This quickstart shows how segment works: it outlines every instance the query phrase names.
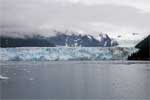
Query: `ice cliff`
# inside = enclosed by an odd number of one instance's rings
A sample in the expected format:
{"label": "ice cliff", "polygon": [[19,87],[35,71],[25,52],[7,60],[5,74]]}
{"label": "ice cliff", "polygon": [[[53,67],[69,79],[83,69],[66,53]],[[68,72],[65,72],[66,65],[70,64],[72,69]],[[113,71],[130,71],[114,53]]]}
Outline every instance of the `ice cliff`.
{"label": "ice cliff", "polygon": [[134,48],[130,48],[112,47],[107,47],[103,48],[101,47],[79,47],[75,48],[69,47],[45,47],[41,48],[37,47],[24,47],[22,48],[0,48],[0,60],[3,61],[49,61],[66,60],[123,60],[127,59],[128,56],[132,54],[132,53],[137,51],[138,50]]}

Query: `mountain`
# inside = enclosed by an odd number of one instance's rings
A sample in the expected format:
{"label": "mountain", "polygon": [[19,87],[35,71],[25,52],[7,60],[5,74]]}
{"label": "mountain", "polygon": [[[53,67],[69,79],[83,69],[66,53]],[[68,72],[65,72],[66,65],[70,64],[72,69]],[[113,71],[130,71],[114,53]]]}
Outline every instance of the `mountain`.
{"label": "mountain", "polygon": [[150,60],[150,35],[148,36],[143,40],[136,45],[135,48],[138,48],[140,50],[138,52],[134,53],[130,56],[127,58],[130,60]]}
{"label": "mountain", "polygon": [[0,47],[5,47],[3,48],[10,47],[55,47],[55,45],[51,43],[46,40],[36,36],[34,37],[19,38],[15,38],[3,36],[1,36],[0,39]]}
{"label": "mountain", "polygon": [[68,36],[68,33],[62,32],[57,32],[55,36],[51,36],[47,37],[38,35],[31,36],[33,37],[26,36],[23,38],[15,37],[17,38],[8,37],[4,36],[0,36],[1,43],[0,47],[53,47],[58,46],[75,47],[106,47],[117,46],[118,44],[115,40],[111,39],[107,34],[100,34],[97,40],[94,36],[90,35],[82,35],[78,33],[77,34],[73,33],[70,33]]}
{"label": "mountain", "polygon": [[94,38],[92,35],[85,35],[77,34],[79,35],[74,34],[68,35],[64,33],[57,33],[56,36],[50,37],[47,39],[52,43],[53,43],[57,46],[61,46],[76,47],[106,47],[115,46],[119,44],[114,40],[110,38],[107,34],[101,34],[99,35],[99,39]]}

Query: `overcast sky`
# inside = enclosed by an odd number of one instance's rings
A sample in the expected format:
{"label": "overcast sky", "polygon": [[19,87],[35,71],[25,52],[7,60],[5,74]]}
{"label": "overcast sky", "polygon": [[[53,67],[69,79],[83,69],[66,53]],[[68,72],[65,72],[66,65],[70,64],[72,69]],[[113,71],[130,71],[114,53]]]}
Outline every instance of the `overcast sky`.
{"label": "overcast sky", "polygon": [[8,31],[11,33],[6,33],[12,35],[14,31],[16,32],[27,31],[28,33],[31,31],[36,32],[45,31],[49,32],[46,34],[51,34],[51,30],[55,29],[56,30],[74,30],[82,32],[89,32],[93,34],[97,32],[121,33],[122,34],[127,33],[129,34],[135,32],[142,33],[146,33],[150,32],[150,0],[0,0],[0,30],[3,31]]}

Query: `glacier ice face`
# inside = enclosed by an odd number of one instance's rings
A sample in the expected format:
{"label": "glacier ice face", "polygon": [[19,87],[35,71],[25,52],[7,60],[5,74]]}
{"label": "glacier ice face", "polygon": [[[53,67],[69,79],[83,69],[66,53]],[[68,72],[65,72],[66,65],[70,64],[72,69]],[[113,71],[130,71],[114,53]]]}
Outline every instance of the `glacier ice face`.
{"label": "glacier ice face", "polygon": [[42,47],[44,48],[38,47],[25,47],[21,48],[0,48],[0,60],[3,61],[49,61],[66,60],[123,60],[127,59],[128,55],[129,55],[134,52],[138,51],[137,49],[133,48],[129,48],[111,47],[102,48],[100,47],[79,47],[75,48],[69,47]]}

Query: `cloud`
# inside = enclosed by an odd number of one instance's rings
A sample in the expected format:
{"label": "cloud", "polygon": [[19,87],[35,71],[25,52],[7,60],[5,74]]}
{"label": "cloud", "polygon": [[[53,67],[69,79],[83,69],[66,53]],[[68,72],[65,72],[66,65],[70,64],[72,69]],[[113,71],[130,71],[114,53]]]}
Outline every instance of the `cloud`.
{"label": "cloud", "polygon": [[85,25],[89,25],[89,30],[91,27],[92,31],[102,32],[109,33],[113,33],[111,34],[115,33],[122,34],[126,33],[130,33],[137,32],[141,33],[145,30],[138,29],[137,27],[131,26],[133,27],[129,26],[123,26],[122,24],[122,26],[109,23],[97,22],[91,22]]}
{"label": "cloud", "polygon": [[[125,1],[117,0],[0,0],[0,3],[3,4],[0,8],[0,13],[1,11],[0,18],[0,30],[4,31],[8,31],[10,32],[6,34],[14,34],[13,31],[22,32],[23,35],[25,30],[28,34],[35,32],[45,31],[51,34],[51,30],[55,29],[62,30],[71,30],[86,31],[91,33],[98,32],[107,32],[111,33],[116,32],[120,33],[125,32],[130,33],[135,32],[139,32],[143,33],[146,32],[150,32],[150,19],[149,21],[150,16],[149,7],[150,1],[148,0],[123,0]],[[41,33],[44,34],[48,34],[46,33]]]}
{"label": "cloud", "polygon": [[113,5],[126,6],[133,7],[143,11],[144,12],[150,12],[150,6],[149,6],[150,4],[150,0],[57,0],[55,1],[63,3],[68,2],[74,4],[84,4],[89,6],[98,5],[112,4]]}

